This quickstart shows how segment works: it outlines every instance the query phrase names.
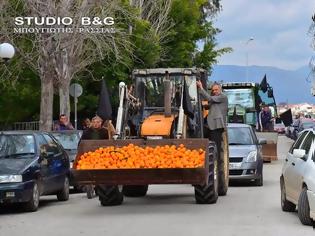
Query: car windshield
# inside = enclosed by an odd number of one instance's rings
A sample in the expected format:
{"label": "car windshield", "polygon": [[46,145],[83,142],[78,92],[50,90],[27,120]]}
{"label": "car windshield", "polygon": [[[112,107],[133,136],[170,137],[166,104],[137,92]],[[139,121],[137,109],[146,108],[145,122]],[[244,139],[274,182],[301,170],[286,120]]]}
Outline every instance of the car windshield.
{"label": "car windshield", "polygon": [[33,156],[35,152],[35,143],[34,136],[30,134],[1,134],[0,137],[0,158],[11,158],[22,157],[24,158]]}
{"label": "car windshield", "polygon": [[52,134],[58,141],[63,147],[66,150],[73,150],[77,149],[80,138],[78,134],[76,133],[52,133]]}
{"label": "car windshield", "polygon": [[253,145],[254,143],[254,142],[250,128],[244,127],[229,127],[228,129],[228,133],[229,145]]}

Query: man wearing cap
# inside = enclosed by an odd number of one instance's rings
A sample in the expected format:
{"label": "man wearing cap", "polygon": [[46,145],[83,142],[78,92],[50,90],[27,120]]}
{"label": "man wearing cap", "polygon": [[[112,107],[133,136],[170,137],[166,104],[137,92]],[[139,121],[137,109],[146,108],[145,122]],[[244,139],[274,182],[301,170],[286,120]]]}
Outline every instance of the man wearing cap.
{"label": "man wearing cap", "polygon": [[222,89],[219,84],[215,83],[211,86],[211,96],[205,91],[201,82],[197,80],[197,87],[199,88],[199,92],[202,97],[208,101],[209,108],[209,112],[207,118],[207,128],[209,131],[209,138],[216,143],[217,148],[218,152],[218,156],[220,157],[221,149],[222,135],[226,127],[226,119],[228,111],[228,101],[227,96],[222,93]]}

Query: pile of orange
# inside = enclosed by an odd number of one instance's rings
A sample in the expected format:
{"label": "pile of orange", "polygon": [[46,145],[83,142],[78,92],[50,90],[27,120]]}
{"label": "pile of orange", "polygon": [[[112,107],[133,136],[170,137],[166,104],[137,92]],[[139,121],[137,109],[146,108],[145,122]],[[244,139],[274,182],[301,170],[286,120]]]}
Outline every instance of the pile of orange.
{"label": "pile of orange", "polygon": [[151,147],[141,147],[130,143],[128,146],[118,147],[111,146],[107,147],[101,147],[94,151],[87,152],[81,155],[77,163],[75,168],[79,170],[92,169],[111,169],[134,168],[192,168],[203,167],[205,162],[205,151],[201,149],[197,150],[193,149],[194,150],[187,149],[182,143],[177,147],[174,145],[168,146],[170,145]]}

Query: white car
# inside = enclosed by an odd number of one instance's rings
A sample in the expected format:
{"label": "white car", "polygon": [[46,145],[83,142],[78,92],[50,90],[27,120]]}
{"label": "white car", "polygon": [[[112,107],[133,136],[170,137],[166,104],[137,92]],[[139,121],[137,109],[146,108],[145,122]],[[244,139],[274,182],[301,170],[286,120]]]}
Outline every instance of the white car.
{"label": "white car", "polygon": [[282,169],[282,174],[280,178],[281,196],[281,206],[283,211],[295,211],[297,205],[298,216],[302,224],[315,226],[315,154],[315,131],[311,129],[303,131],[289,150]]}

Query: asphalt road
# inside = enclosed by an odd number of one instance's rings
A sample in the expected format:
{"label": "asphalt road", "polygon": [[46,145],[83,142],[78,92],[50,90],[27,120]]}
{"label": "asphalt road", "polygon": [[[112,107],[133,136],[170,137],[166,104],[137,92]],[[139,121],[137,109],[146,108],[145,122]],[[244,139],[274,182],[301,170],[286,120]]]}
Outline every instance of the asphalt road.
{"label": "asphalt road", "polygon": [[294,236],[301,235],[306,236],[310,235],[315,236],[315,230],[311,227],[301,225],[296,212],[292,213],[282,212],[280,206],[280,196],[279,179],[283,159],[292,142],[284,136],[279,136],[279,160],[264,165],[264,187],[246,186],[231,186],[226,197],[220,197],[216,205],[196,205],[194,201],[194,194],[193,187],[186,185],[150,186],[148,194],[145,198],[125,198],[124,205],[112,207],[101,207],[97,198],[88,200],[84,194],[72,194],[68,202],[58,202],[55,196],[42,197],[39,211],[32,213],[23,213],[17,208],[0,208],[0,236],[17,236],[36,235],[53,236],[74,235],[94,235],[119,236],[132,235],[136,236],[147,235],[153,236],[170,235],[178,236],[205,235],[248,235],[263,236],[277,235]]}

